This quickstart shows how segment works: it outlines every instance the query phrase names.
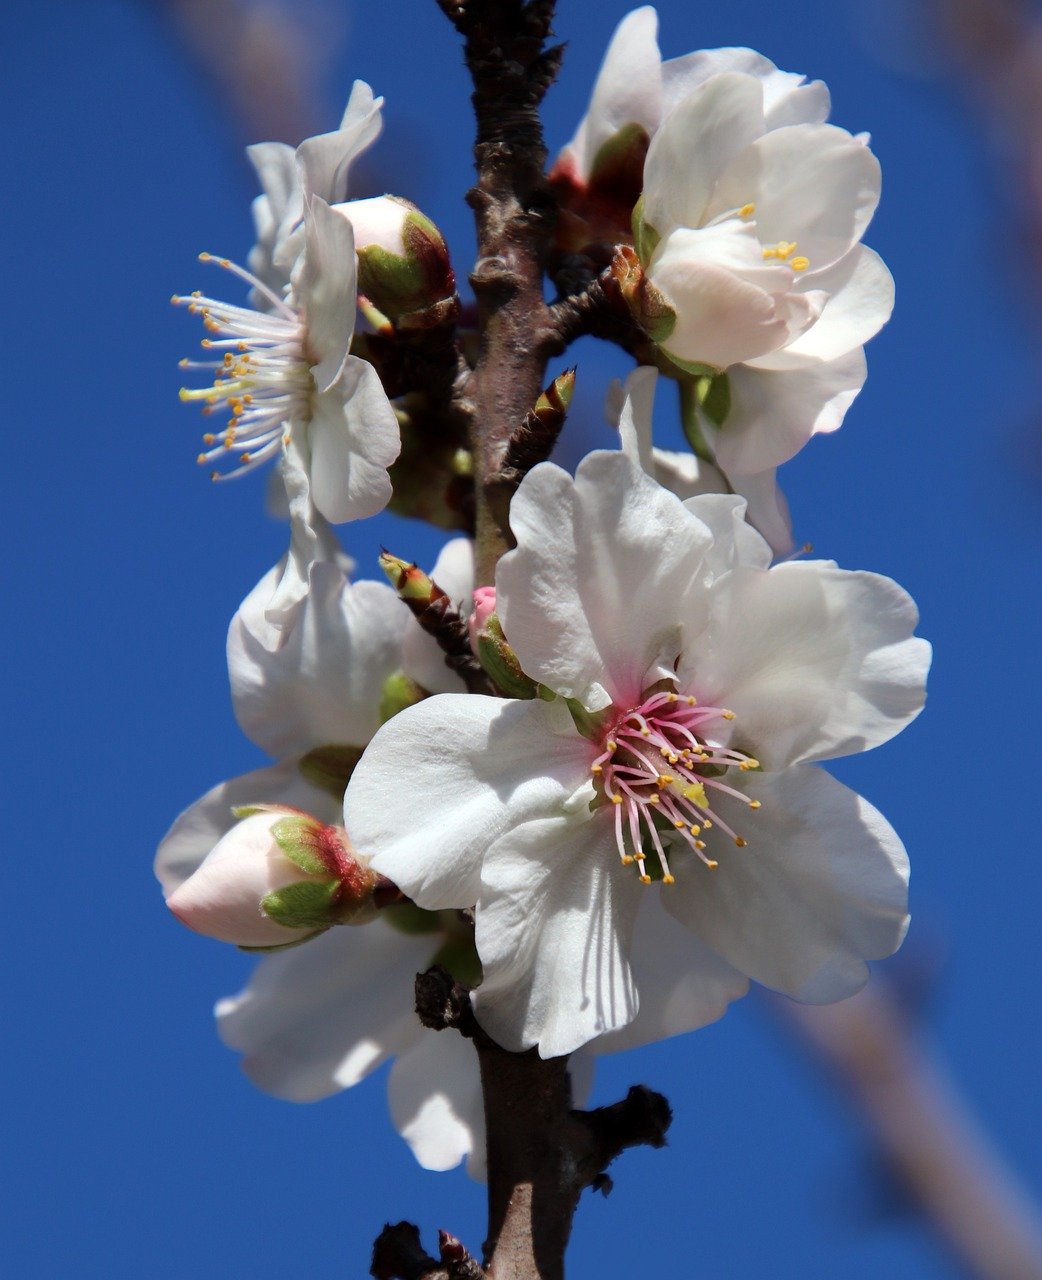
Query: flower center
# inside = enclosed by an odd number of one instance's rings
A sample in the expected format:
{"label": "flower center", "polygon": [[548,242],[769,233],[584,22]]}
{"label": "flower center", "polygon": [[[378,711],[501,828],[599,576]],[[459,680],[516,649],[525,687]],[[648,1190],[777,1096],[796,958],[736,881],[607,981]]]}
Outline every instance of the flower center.
{"label": "flower center", "polygon": [[[783,240],[771,245],[764,245],[762,249],[763,260],[775,260],[786,265],[797,274],[810,268],[810,260],[805,256],[796,254],[798,243]],[[711,227],[732,219],[747,221],[755,217],[756,205],[750,202],[738,207],[727,210],[713,218],[707,225]]]}
{"label": "flower center", "polygon": [[199,260],[214,263],[242,279],[273,305],[270,314],[212,299],[196,291],[190,296],[174,296],[171,301],[202,317],[205,328],[216,338],[204,338],[200,345],[209,352],[224,352],[220,358],[201,361],[181,360],[180,368],[215,370],[212,386],[196,389],[180,388],[181,401],[203,401],[202,414],[226,412],[230,415],[221,432],[204,434],[203,441],[208,448],[197,459],[201,465],[221,457],[235,457],[235,467],[224,474],[214,469],[210,478],[220,481],[244,474],[274,455],[289,439],[288,425],[310,416],[310,399],[314,385],[306,349],[306,329],[302,316],[250,273],[229,260],[202,253]]}
{"label": "flower center", "polygon": [[650,884],[644,840],[650,840],[665,884],[675,883],[667,861],[664,841],[683,840],[710,869],[719,865],[707,856],[702,834],[715,826],[727,833],[740,848],[748,842],[713,810],[714,796],[730,795],[756,810],[761,805],[722,780],[731,768],[744,772],[759,768],[758,760],[715,741],[714,727],[735,719],[733,711],[699,705],[695,698],[670,692],[656,692],[636,708],[625,712],[611,727],[591,771],[614,809],[616,841],[623,865],[636,864],[641,882]]}

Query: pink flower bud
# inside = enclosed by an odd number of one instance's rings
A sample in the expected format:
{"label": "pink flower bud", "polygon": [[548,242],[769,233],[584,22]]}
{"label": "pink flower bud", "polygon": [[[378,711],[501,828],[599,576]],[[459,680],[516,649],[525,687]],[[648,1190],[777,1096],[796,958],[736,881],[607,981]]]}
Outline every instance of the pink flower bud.
{"label": "pink flower bud", "polygon": [[490,616],[496,611],[496,588],[489,586],[475,588],[473,596],[473,610],[468,619],[468,631],[472,649],[477,653],[478,637],[485,627]]}
{"label": "pink flower bud", "polygon": [[365,912],[370,905],[376,879],[367,862],[351,852],[345,833],[292,810],[253,812],[222,837],[193,874],[171,894],[166,903],[178,920],[199,933],[241,946],[258,947],[286,945],[330,925]]}

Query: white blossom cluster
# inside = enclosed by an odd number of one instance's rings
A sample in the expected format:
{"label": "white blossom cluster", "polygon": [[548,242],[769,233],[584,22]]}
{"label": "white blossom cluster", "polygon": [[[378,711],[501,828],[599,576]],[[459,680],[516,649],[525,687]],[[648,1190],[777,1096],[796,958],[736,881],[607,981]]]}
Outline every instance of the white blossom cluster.
{"label": "white blossom cluster", "polygon": [[[227,658],[237,720],[274,763],[215,787],[180,816],[160,846],[156,868],[171,910],[190,927],[250,948],[269,949],[244,992],[217,1003],[218,1029],[258,1086],[287,1099],[311,1101],[355,1084],[389,1058],[393,1121],[426,1167],[483,1169],[483,1122],[476,1058],[462,1038],[423,1030],[412,1011],[414,974],[437,962],[472,987],[477,1020],[503,1048],[571,1058],[574,1088],[584,1094],[593,1056],[689,1031],[713,1021],[755,981],[806,1003],[841,1000],[867,981],[867,962],[892,954],[907,931],[907,854],[885,817],[820,766],[887,741],[920,712],[929,657],[911,598],[889,578],[797,557],[775,472],[815,434],[837,429],[865,380],[864,344],[889,318],[894,284],[879,257],[860,242],[878,202],[881,176],[867,139],[828,123],[829,91],[747,49],[713,49],[662,62],[653,8],[628,14],[612,38],[583,120],[548,175],[560,204],[557,251],[574,255],[595,244],[642,339],[636,370],[608,398],[622,447],[589,453],[573,476],[547,461],[527,473],[509,505],[514,547],[477,591],[470,538],[450,540],[428,576],[466,619],[493,693],[472,693],[392,586],[358,580],[330,525],[374,515],[390,501],[403,412],[355,341],[357,310],[377,332],[449,299],[430,264],[441,237],[413,206],[394,198],[347,201],[351,163],[379,134],[381,100],[357,83],[339,130],[291,148],[271,143],[249,149],[264,191],[253,206],[258,238],[247,270],[220,262],[252,286],[252,307],[192,295],[177,299],[205,321],[213,385],[181,394],[228,418],[207,438],[206,460],[234,459],[237,472],[275,456],[289,501],[290,549],[233,616]],[[666,381],[677,385],[690,455],[653,448],[651,405]],[[359,283],[390,270],[401,306],[380,308]]]}

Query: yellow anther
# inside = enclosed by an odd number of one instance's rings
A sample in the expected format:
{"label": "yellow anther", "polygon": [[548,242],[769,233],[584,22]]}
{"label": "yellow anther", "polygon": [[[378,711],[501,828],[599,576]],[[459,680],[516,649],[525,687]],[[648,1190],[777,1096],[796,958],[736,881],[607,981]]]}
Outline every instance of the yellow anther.
{"label": "yellow anther", "polygon": [[197,457],[197,464],[203,464],[207,461],[207,457],[204,453],[200,453]]}
{"label": "yellow anther", "polygon": [[612,803],[620,806],[623,802],[623,797],[620,795],[614,794],[609,797]]}
{"label": "yellow anther", "polygon": [[668,774],[662,774],[657,777],[656,782],[657,786],[662,789],[672,784],[674,780],[673,776]]}
{"label": "yellow anther", "polygon": [[640,731],[641,735],[645,737],[650,737],[650,729],[646,727],[642,727]]}
{"label": "yellow anther", "polygon": [[695,840],[695,847],[700,851],[704,850],[707,846],[705,841],[699,840]]}
{"label": "yellow anther", "polygon": [[675,820],[673,824],[677,830],[683,830],[686,824],[681,820]]}
{"label": "yellow anther", "polygon": [[691,824],[690,831],[692,835],[697,836],[700,834],[702,828],[697,824]]}
{"label": "yellow anther", "polygon": [[714,825],[711,819],[706,818],[703,822],[703,829],[707,830],[711,829]]}
{"label": "yellow anther", "polygon": [[755,204],[750,202],[745,204],[739,209],[738,213],[741,218],[750,218],[755,212],[756,208]]}
{"label": "yellow anther", "polygon": [[209,445],[213,445],[216,441],[217,437],[212,433],[205,433],[202,438],[204,444]]}
{"label": "yellow anther", "polygon": [[219,266],[223,268],[227,269],[230,265],[229,259],[225,258],[221,258],[219,261]]}
{"label": "yellow anther", "polygon": [[669,692],[666,699],[670,702],[676,702],[678,699],[678,695],[674,692]]}
{"label": "yellow anther", "polygon": [[639,879],[642,884],[650,884],[652,880],[651,876],[645,873],[640,875]]}
{"label": "yellow anther", "polygon": [[735,839],[735,843],[737,847],[742,848],[747,847],[747,841],[743,838],[738,835]]}
{"label": "yellow anther", "polygon": [[[205,263],[210,261],[212,257],[211,253],[205,252],[201,252],[198,256],[198,260]],[[197,291],[194,296],[199,296]]]}
{"label": "yellow anther", "polygon": [[250,462],[251,456],[248,452],[244,452],[240,458],[240,465],[244,465]]}
{"label": "yellow anther", "polygon": [[714,870],[718,867],[719,863],[715,860],[706,860],[705,864],[709,870]]}
{"label": "yellow anther", "polygon": [[798,256],[793,258],[789,264],[792,270],[799,272],[805,271],[809,266],[809,258],[802,256]]}
{"label": "yellow anther", "polygon": [[724,709],[721,713],[723,718],[729,721],[735,720],[736,716],[734,712],[730,710]]}
{"label": "yellow anther", "polygon": [[663,884],[667,885],[671,885],[675,883],[675,877],[671,874],[665,873],[662,879]]}
{"label": "yellow anther", "polygon": [[614,752],[617,748],[617,743],[611,740],[607,740],[605,744],[605,748],[609,753]]}
{"label": "yellow anther", "polygon": [[659,794],[655,793],[648,797],[648,803],[654,805],[658,805],[660,802],[660,798]]}
{"label": "yellow anther", "polygon": [[220,477],[220,472],[216,470],[211,472],[210,477],[211,481],[216,482]]}
{"label": "yellow anther", "polygon": [[602,765],[594,763],[591,767],[591,772],[594,774],[601,774],[603,771]]}
{"label": "yellow anther", "polygon": [[685,700],[687,705],[691,707],[697,705],[697,699],[693,696],[688,696]]}
{"label": "yellow anther", "polygon": [[637,860],[629,854],[624,854],[621,858],[622,865],[627,866],[631,865]]}
{"label": "yellow anther", "polygon": [[757,810],[761,808],[761,802],[758,800],[751,800],[749,804],[750,809]]}

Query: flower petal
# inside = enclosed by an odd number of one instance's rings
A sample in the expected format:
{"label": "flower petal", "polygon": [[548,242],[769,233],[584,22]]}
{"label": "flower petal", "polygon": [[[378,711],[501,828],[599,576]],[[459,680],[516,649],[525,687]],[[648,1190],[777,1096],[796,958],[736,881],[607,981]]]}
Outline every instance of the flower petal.
{"label": "flower petal", "polygon": [[305,209],[305,249],[294,270],[292,281],[295,298],[303,313],[307,329],[308,350],[313,361],[312,376],[319,392],[327,391],[336,380],[346,360],[354,331],[357,295],[354,237],[350,220],[318,198],[313,198]]}
{"label": "flower petal", "polygon": [[511,504],[511,524],[519,546],[501,560],[497,573],[497,608],[506,634],[526,673],[566,697],[578,698],[592,710],[611,702],[632,706],[660,667],[670,668],[678,650],[677,602],[697,578],[711,537],[704,525],[684,510],[678,499],[646,476],[621,452],[597,451],[584,458],[573,480],[553,464],[540,464],[526,477]]}
{"label": "flower petal", "polygon": [[660,114],[659,71],[660,56],[657,41],[658,18],[654,6],[644,6],[628,13],[618,25],[609,44],[595,83],[588,110],[570,147],[578,159],[580,177],[584,180],[589,177],[598,151],[618,130],[631,123],[642,125],[650,135],[658,126]]}
{"label": "flower petal", "polygon": [[244,991],[219,1001],[215,1009],[219,1034],[226,1045],[245,1054],[241,1067],[257,1087],[275,1096],[297,1102],[316,1101],[357,1083],[392,1055],[408,1050],[424,1034],[413,1009],[415,974],[429,965],[433,951],[430,937],[407,937],[379,921],[370,925],[337,927],[295,949],[261,959]]}
{"label": "flower petal", "polygon": [[[373,868],[388,877],[421,906],[430,909],[470,907],[478,898],[482,855],[503,832],[538,815],[556,812],[588,777],[593,748],[569,726],[562,733],[555,709],[540,701],[522,702],[475,695],[439,694],[397,714],[376,735],[353,774],[345,796],[344,821],[357,850],[373,857]],[[419,808],[410,802],[413,796],[422,798]]]}
{"label": "flower petal", "polygon": [[364,746],[380,726],[379,705],[383,682],[401,666],[402,637],[408,620],[408,612],[389,585],[367,581],[349,584],[337,565],[320,561],[311,567],[310,591],[293,626],[282,634],[280,646],[273,650],[251,632],[249,614],[236,613],[229,630],[227,652],[235,715],[248,737],[276,757],[328,744]]}
{"label": "flower petal", "polygon": [[663,898],[669,911],[730,963],[753,979],[802,1001],[824,1004],[854,993],[868,978],[867,961],[888,956],[901,944],[907,928],[908,859],[896,833],[872,805],[819,768],[802,766],[773,775],[749,775],[742,788],[763,805],[754,816],[737,800],[722,799],[718,807],[723,816],[749,837],[748,848],[728,847],[724,834],[715,831],[710,851],[720,864],[714,871],[692,858],[684,861],[671,892]]}
{"label": "flower petal", "polygon": [[339,377],[326,393],[317,396],[309,430],[312,460],[311,483],[315,506],[333,523],[365,518],[383,510],[393,492],[387,469],[399,455],[400,437],[397,419],[375,369],[362,359],[348,355]]}
{"label": "flower petal", "polygon": [[894,305],[894,280],[878,254],[865,246],[859,245],[831,268],[804,276],[800,282],[809,288],[820,289],[829,294],[829,299],[817,321],[785,349],[784,354],[831,361],[861,346],[876,334],[889,319]]}
{"label": "flower petal", "polygon": [[297,758],[293,757],[218,784],[180,814],[161,841],[154,864],[154,871],[163,888],[164,896],[168,896],[193,873],[217,843],[238,821],[233,815],[233,809],[254,804],[282,804],[308,812],[324,823],[338,823],[341,819],[341,807],[335,798],[308,782],[299,771]]}
{"label": "flower petal", "polygon": [[[701,227],[718,174],[764,132],[763,93],[760,83],[752,76],[730,73],[712,77],[685,97],[669,112],[652,140],[645,163],[644,218],[662,237],[677,227]],[[738,209],[754,197],[749,193],[730,206]]]}
{"label": "flower petal", "polygon": [[[447,666],[444,652],[434,638],[410,615],[404,636],[402,666],[406,674],[424,689],[432,693],[462,692],[465,687],[462,678]],[[474,584],[474,557],[472,540],[466,538],[454,538],[443,547],[431,572],[431,578],[445,592],[465,619],[471,613]]]}
{"label": "flower petal", "polygon": [[381,109],[384,98],[375,98],[370,85],[356,79],[339,128],[335,131],[305,139],[297,149],[296,156],[300,165],[303,187],[309,196],[317,196],[329,204],[339,203],[347,199],[350,164],[373,143],[382,129]]}
{"label": "flower petal", "polygon": [[703,1027],[721,1017],[730,1003],[745,995],[749,980],[698,939],[665,910],[663,901],[673,890],[664,886],[644,889],[631,947],[631,966],[641,1002],[637,1016],[628,1026],[592,1041],[588,1051],[599,1055],[637,1047]]}
{"label": "flower petal", "polygon": [[756,230],[763,244],[795,240],[801,255],[809,258],[812,270],[818,271],[838,261],[860,240],[875,210],[880,194],[880,167],[869,147],[840,128],[826,124],[800,124],[775,129],[755,141],[733,159],[719,180],[705,215],[708,220],[748,201],[756,204]]}
{"label": "flower petal", "polygon": [[772,558],[771,550],[761,535],[746,522],[746,501],[737,494],[709,493],[689,498],[683,505],[712,531],[714,541],[705,558],[706,580],[711,582],[740,564],[765,569],[770,565]]}
{"label": "flower petal", "polygon": [[399,1056],[392,1067],[388,1082],[388,1099],[393,1125],[409,1145],[421,1167],[436,1171],[452,1169],[467,1157],[469,1174],[479,1180],[484,1179],[485,1131],[482,1090],[477,1056],[473,1044],[459,1035],[423,1030],[416,1043]]}
{"label": "flower petal", "polygon": [[726,47],[699,51],[662,63],[663,116],[696,87],[713,76],[729,72],[736,72],[757,77],[762,87],[766,129],[772,129],[789,124],[822,122],[828,117],[830,106],[829,91],[821,80],[807,83],[804,76],[779,70],[769,59],[751,49],[740,47]]}
{"label": "flower petal", "polygon": [[567,1054],[604,1033],[627,1025],[637,1014],[637,995],[628,960],[632,930],[644,887],[619,861],[609,814],[603,810],[590,821],[577,814],[535,819],[509,832],[489,848],[482,868],[481,891],[475,916],[476,942],[485,978],[472,999],[479,1022],[503,1047],[518,1052],[537,1045],[543,1058]]}
{"label": "flower petal", "polygon": [[735,744],[746,744],[768,771],[804,761],[827,759],[865,750],[888,740],[915,717],[923,706],[931,646],[912,635],[919,616],[914,601],[891,579],[873,573],[844,571],[827,561],[783,563],[766,572],[740,567],[712,586],[711,616],[697,651],[687,654],[677,679],[710,705],[727,706],[735,712]]}
{"label": "flower petal", "polygon": [[825,364],[802,359],[800,368],[769,370],[744,364],[728,370],[731,395],[730,412],[722,427],[714,436],[714,449],[718,463],[730,477],[746,476],[774,468],[793,457],[814,434],[837,430],[865,381],[867,370],[863,349],[859,348]]}

